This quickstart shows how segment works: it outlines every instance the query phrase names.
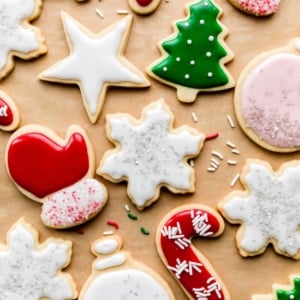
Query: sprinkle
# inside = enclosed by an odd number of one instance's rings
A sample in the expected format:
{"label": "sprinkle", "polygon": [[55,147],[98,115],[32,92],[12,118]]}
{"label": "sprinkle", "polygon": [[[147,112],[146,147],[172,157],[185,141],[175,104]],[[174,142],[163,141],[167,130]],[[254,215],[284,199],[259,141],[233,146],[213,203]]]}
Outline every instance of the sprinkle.
{"label": "sprinkle", "polygon": [[194,160],[190,160],[189,162],[191,167],[194,167]]}
{"label": "sprinkle", "polygon": [[210,166],[216,169],[220,166],[219,165],[211,161],[210,164]]}
{"label": "sprinkle", "polygon": [[97,9],[96,8],[96,12],[103,20],[104,16],[101,10]]}
{"label": "sprinkle", "polygon": [[130,209],[128,205],[126,205],[128,204],[124,205],[124,208],[126,212],[130,212]]}
{"label": "sprinkle", "polygon": [[107,231],[105,231],[101,234],[104,236],[112,235],[115,233],[111,230]]}
{"label": "sprinkle", "polygon": [[125,15],[128,14],[128,10],[122,9],[118,9],[117,12],[117,14]]}
{"label": "sprinkle", "polygon": [[240,151],[236,149],[232,149],[232,151],[230,151],[234,154],[238,154],[236,155],[240,154]]}
{"label": "sprinkle", "polygon": [[219,166],[220,164],[215,158],[211,158],[211,162],[212,162],[217,165]]}
{"label": "sprinkle", "polygon": [[192,117],[194,122],[197,123],[198,122],[198,118],[195,112],[192,112]]}
{"label": "sprinkle", "polygon": [[211,153],[212,155],[217,157],[221,160],[225,159],[224,158],[222,154],[216,151],[212,151]]}
{"label": "sprinkle", "polygon": [[231,128],[235,128],[235,125],[231,116],[229,115],[227,115],[227,119],[229,124]]}
{"label": "sprinkle", "polygon": [[236,165],[237,163],[237,161],[235,160],[229,160],[226,162],[230,165]]}
{"label": "sprinkle", "polygon": [[236,145],[233,143],[229,141],[227,141],[226,144],[228,146],[231,148],[236,148]]}
{"label": "sprinkle", "polygon": [[233,179],[230,184],[231,188],[232,187],[236,184],[240,177],[240,176],[238,173]]}
{"label": "sprinkle", "polygon": [[77,228],[73,229],[73,231],[81,235],[85,234],[84,233],[84,230],[80,228]]}
{"label": "sprinkle", "polygon": [[129,218],[133,220],[137,220],[139,218],[137,216],[129,212],[128,215]]}
{"label": "sprinkle", "polygon": [[219,135],[220,134],[216,132],[211,134],[210,134],[205,137],[205,141],[211,140],[217,138]]}
{"label": "sprinkle", "polygon": [[207,170],[209,172],[215,172],[216,170],[216,169],[212,167],[208,167]]}
{"label": "sprinkle", "polygon": [[116,221],[112,220],[108,220],[107,223],[109,225],[113,226],[117,229],[119,229],[119,225]]}
{"label": "sprinkle", "polygon": [[149,235],[150,233],[151,232],[143,227],[140,228],[140,229],[143,234],[145,235]]}

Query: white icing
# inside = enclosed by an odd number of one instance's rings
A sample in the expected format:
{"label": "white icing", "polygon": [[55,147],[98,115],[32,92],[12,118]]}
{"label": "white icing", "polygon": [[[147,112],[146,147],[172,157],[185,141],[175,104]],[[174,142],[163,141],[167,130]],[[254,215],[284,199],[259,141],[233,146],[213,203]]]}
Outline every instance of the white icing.
{"label": "white icing", "polygon": [[292,256],[296,256],[300,248],[300,236],[299,232],[300,220],[300,186],[299,182],[300,174],[300,164],[286,166],[280,175],[272,173],[271,167],[252,161],[243,177],[249,192],[239,196],[233,196],[226,200],[221,206],[227,216],[234,222],[243,222],[243,231],[238,242],[240,247],[247,252],[254,253],[265,248],[272,239],[280,252]]}
{"label": "white icing", "polygon": [[27,53],[31,51],[36,50],[40,47],[38,39],[34,31],[29,27],[24,26],[22,23],[25,19],[31,17],[35,10],[36,0],[1,0],[0,5],[0,70],[6,65],[9,52],[13,50],[24,53]]}
{"label": "white icing", "polygon": [[170,129],[172,115],[166,108],[161,101],[157,101],[153,106],[144,110],[145,118],[142,122],[132,124],[130,116],[125,115],[122,117],[108,117],[108,121],[111,129],[110,134],[111,138],[120,144],[121,149],[118,151],[106,156],[98,171],[103,174],[108,174],[115,180],[122,180],[125,176],[128,180],[128,187],[129,193],[136,205],[142,207],[149,201],[158,197],[157,190],[162,184],[170,186],[183,192],[191,189],[192,185],[191,179],[194,171],[185,161],[186,156],[196,156],[199,152],[204,135],[192,132],[186,127],[175,131]]}
{"label": "white icing", "polygon": [[98,300],[101,294],[101,300],[121,299],[132,300],[140,299],[147,300],[169,300],[171,299],[164,287],[156,280],[151,276],[139,270],[130,269],[117,270],[119,271],[108,272],[100,275],[91,283],[84,296],[84,300]]}
{"label": "white icing", "polygon": [[67,277],[57,273],[68,264],[69,259],[70,243],[61,241],[57,242],[53,241],[45,243],[42,248],[38,245],[32,230],[28,229],[23,223],[17,223],[8,234],[8,248],[0,251],[0,291],[1,299],[10,300],[23,300],[25,299],[38,300],[45,297],[51,299],[63,300],[64,299],[73,299],[74,295],[72,290],[72,286]]}
{"label": "white icing", "polygon": [[72,53],[66,58],[42,73],[42,79],[56,81],[63,80],[72,83],[79,83],[83,98],[86,102],[90,114],[95,115],[100,105],[100,99],[106,91],[106,84],[115,85],[121,85],[125,82],[140,84],[147,83],[146,79],[137,75],[132,65],[129,68],[129,61],[124,64],[125,58],[120,56],[120,51],[124,46],[124,36],[127,32],[129,28],[130,16],[125,18],[117,23],[113,29],[101,35],[94,35],[81,25],[65,13],[62,16],[66,34],[72,45]]}
{"label": "white icing", "polygon": [[95,252],[99,254],[110,254],[116,251],[120,246],[119,240],[111,238],[108,238],[106,239],[98,241],[94,247]]}
{"label": "white icing", "polygon": [[111,256],[110,257],[99,260],[95,263],[95,269],[98,270],[103,270],[105,269],[114,267],[119,266],[125,263],[126,262],[126,258],[125,254],[121,253],[119,253]]}

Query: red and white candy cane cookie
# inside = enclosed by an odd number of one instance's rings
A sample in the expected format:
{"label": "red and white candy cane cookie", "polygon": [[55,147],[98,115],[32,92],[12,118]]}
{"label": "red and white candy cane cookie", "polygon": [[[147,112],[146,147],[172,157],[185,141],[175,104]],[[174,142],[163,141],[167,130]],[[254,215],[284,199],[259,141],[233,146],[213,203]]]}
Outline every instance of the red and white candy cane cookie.
{"label": "red and white candy cane cookie", "polygon": [[150,14],[156,10],[160,4],[161,2],[161,0],[128,0],[129,5],[132,10],[136,13],[141,15],[145,15]]}
{"label": "red and white candy cane cookie", "polygon": [[156,238],[156,243],[159,254],[164,264],[177,280],[179,284],[183,289],[189,299],[226,300],[230,299],[229,293],[209,262],[191,243],[191,239],[196,236],[201,237],[215,237],[221,235],[224,229],[224,222],[220,215],[212,209],[203,205],[195,204],[178,207],[165,216],[158,227]]}

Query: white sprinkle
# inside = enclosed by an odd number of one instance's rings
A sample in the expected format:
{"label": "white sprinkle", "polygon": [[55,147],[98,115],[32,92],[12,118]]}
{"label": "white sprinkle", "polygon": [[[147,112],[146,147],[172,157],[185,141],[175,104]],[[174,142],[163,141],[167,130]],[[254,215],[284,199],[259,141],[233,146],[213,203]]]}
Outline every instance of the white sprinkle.
{"label": "white sprinkle", "polygon": [[229,141],[227,141],[226,144],[228,146],[231,148],[236,148],[236,145],[233,143]]}
{"label": "white sprinkle", "polygon": [[195,61],[193,60],[191,60],[190,63],[191,65],[195,65]]}
{"label": "white sprinkle", "polygon": [[194,167],[194,160],[190,160],[189,162],[191,167]]}
{"label": "white sprinkle", "polygon": [[210,164],[210,166],[216,169],[217,169],[219,165],[211,161]]}
{"label": "white sprinkle", "polygon": [[198,121],[198,118],[195,112],[192,112],[192,118],[195,123],[199,122]]}
{"label": "white sprinkle", "polygon": [[206,53],[206,57],[211,57],[212,55],[213,54],[209,51],[207,52]]}
{"label": "white sprinkle", "polygon": [[229,124],[231,128],[235,128],[235,125],[231,116],[229,115],[227,115],[227,119]]}
{"label": "white sprinkle", "polygon": [[205,24],[205,20],[203,19],[201,19],[200,22],[201,25]]}
{"label": "white sprinkle", "polygon": [[190,39],[188,39],[187,42],[188,45],[191,45],[192,44],[192,40]]}
{"label": "white sprinkle", "polygon": [[236,149],[232,149],[231,153],[232,152],[234,154],[239,155],[240,153],[240,151]]}
{"label": "white sprinkle", "polygon": [[124,205],[124,208],[126,212],[130,212],[130,209],[128,205],[126,205],[128,204]]}
{"label": "white sprinkle", "polygon": [[122,15],[130,13],[127,11],[129,10],[122,9],[118,9],[117,12],[117,14],[121,14]]}
{"label": "white sprinkle", "polygon": [[223,155],[220,153],[216,151],[212,151],[211,153],[212,155],[217,157],[222,160],[224,159]]}
{"label": "white sprinkle", "polygon": [[179,62],[181,60],[180,57],[176,57],[176,61]]}
{"label": "white sprinkle", "polygon": [[237,161],[235,160],[227,160],[228,165],[236,165],[237,163]]}
{"label": "white sprinkle", "polygon": [[207,170],[209,172],[215,172],[216,170],[216,169],[212,167],[208,167]]}
{"label": "white sprinkle", "polygon": [[210,42],[214,41],[214,36],[210,35],[208,38],[208,39]]}
{"label": "white sprinkle", "polygon": [[209,77],[213,77],[213,73],[212,72],[208,72],[207,76]]}
{"label": "white sprinkle", "polygon": [[240,177],[239,173],[238,175],[237,173],[236,175],[231,182],[230,185],[232,187],[236,184]]}
{"label": "white sprinkle", "polygon": [[103,20],[104,16],[101,10],[97,9],[96,8],[96,12]]}
{"label": "white sprinkle", "polygon": [[215,158],[211,158],[211,162],[212,162],[217,165],[219,166],[220,164]]}
{"label": "white sprinkle", "polygon": [[163,67],[163,71],[165,72],[169,69],[167,67]]}
{"label": "white sprinkle", "polygon": [[104,236],[113,235],[114,233],[112,230],[110,231],[105,231],[101,234]]}

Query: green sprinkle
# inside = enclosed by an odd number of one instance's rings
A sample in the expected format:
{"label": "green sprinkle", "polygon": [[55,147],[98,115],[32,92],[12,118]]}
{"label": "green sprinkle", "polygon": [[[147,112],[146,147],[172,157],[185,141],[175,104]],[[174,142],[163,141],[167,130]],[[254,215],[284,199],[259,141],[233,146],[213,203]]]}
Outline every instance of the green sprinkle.
{"label": "green sprinkle", "polygon": [[137,220],[139,218],[137,216],[129,212],[128,215],[129,218],[133,220]]}
{"label": "green sprinkle", "polygon": [[150,234],[150,231],[149,231],[143,227],[140,228],[140,229],[143,234],[148,235]]}

